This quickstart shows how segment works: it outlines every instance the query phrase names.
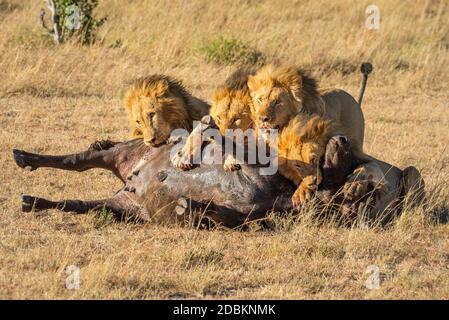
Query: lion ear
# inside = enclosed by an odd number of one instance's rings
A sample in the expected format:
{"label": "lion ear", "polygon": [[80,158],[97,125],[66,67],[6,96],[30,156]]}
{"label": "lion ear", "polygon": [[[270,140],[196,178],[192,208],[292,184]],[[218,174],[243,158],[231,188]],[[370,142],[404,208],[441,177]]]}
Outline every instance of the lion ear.
{"label": "lion ear", "polygon": [[256,88],[255,77],[254,75],[249,75],[248,77],[247,84],[251,97],[253,96],[253,92],[254,92]]}
{"label": "lion ear", "polygon": [[165,79],[160,79],[162,80],[158,81],[154,89],[155,95],[159,97],[165,95],[169,90],[169,82]]}
{"label": "lion ear", "polygon": [[294,99],[299,102],[302,102],[301,94],[302,92],[301,87],[302,86],[296,83],[296,84],[290,86],[289,89]]}
{"label": "lion ear", "polygon": [[291,66],[285,67],[280,69],[276,78],[276,82],[285,89],[291,93],[295,100],[301,102],[302,100],[303,81],[301,76],[297,69]]}
{"label": "lion ear", "polygon": [[125,108],[128,113],[131,113],[132,109],[132,107],[137,97],[137,94],[135,88],[130,88],[125,94],[123,101]]}
{"label": "lion ear", "polygon": [[292,95],[296,101],[301,102],[302,100],[302,93],[303,87],[302,78],[297,71],[296,69],[292,75],[291,73],[287,80],[288,89],[289,89]]}

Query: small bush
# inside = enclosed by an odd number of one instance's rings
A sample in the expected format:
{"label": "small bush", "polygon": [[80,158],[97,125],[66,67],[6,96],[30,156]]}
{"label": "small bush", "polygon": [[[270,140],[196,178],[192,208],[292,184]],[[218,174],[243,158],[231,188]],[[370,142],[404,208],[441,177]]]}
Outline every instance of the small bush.
{"label": "small bush", "polygon": [[248,47],[239,40],[234,38],[228,38],[221,37],[203,42],[199,49],[199,51],[208,63],[214,63],[226,65],[233,64],[250,64],[248,65],[262,64],[265,59],[262,53],[255,49]]}
{"label": "small bush", "polygon": [[[69,40],[73,40],[84,45],[91,44],[95,42],[98,30],[104,23],[108,17],[104,17],[98,20],[93,17],[93,11],[98,5],[98,0],[53,0],[56,7],[56,13],[59,18],[59,22],[58,23],[61,34],[61,43]],[[50,31],[54,33],[54,30]]]}

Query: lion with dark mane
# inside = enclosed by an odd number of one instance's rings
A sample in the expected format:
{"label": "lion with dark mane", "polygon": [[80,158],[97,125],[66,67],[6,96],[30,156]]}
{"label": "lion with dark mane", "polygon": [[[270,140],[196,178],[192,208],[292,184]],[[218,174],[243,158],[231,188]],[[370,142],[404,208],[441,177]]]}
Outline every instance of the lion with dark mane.
{"label": "lion with dark mane", "polygon": [[319,91],[316,81],[304,71],[294,66],[270,64],[260,69],[254,76],[249,76],[248,85],[253,100],[254,112],[253,116],[257,128],[282,130],[292,118],[301,113],[318,115],[334,121],[343,127],[352,141],[354,150],[362,151],[364,136],[364,117],[360,106],[351,95],[342,90],[336,89],[323,92]]}

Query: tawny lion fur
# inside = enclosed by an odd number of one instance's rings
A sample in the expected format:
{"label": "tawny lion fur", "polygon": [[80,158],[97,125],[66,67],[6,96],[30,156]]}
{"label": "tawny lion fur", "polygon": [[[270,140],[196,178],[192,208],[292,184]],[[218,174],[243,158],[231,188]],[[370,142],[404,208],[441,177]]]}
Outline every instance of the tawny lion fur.
{"label": "tawny lion fur", "polygon": [[240,129],[245,130],[253,127],[252,110],[252,101],[247,84],[248,78],[251,75],[255,73],[253,69],[239,69],[232,74],[225,82],[225,84],[217,88],[213,94],[210,114],[219,128],[222,134],[224,134],[226,129]]}
{"label": "tawny lion fur", "polygon": [[203,101],[192,96],[183,86],[180,82],[168,76],[156,74],[147,77],[141,78],[133,82],[124,97],[124,103],[130,123],[131,129],[131,137],[144,139],[145,144],[153,146],[166,142],[173,130],[179,128],[185,129],[191,131],[194,120],[198,121],[209,112],[209,105]]}
{"label": "tawny lion fur", "polygon": [[[214,91],[210,110],[210,114],[220,131],[222,135],[225,135],[226,130],[231,129],[231,130],[240,129],[243,131],[254,127],[254,122],[252,118],[252,100],[247,85],[248,77],[256,72],[252,69],[241,68],[237,70],[229,76],[225,83]],[[186,144],[179,155],[172,159],[174,165],[184,170],[192,168],[191,161],[195,155],[201,151],[201,146],[193,142],[198,141],[202,141],[202,137],[197,137],[193,136],[202,133],[194,130],[187,140]],[[237,170],[238,166],[234,157],[227,155],[224,161],[224,166],[225,170]]]}
{"label": "tawny lion fur", "polygon": [[309,199],[320,183],[322,179],[321,172],[319,168],[320,160],[325,153],[325,149],[329,139],[337,133],[341,134],[343,132],[333,122],[316,115],[299,115],[290,120],[279,135],[277,147],[279,159],[279,172],[288,179],[295,183],[298,187],[292,198],[294,205],[298,205]]}
{"label": "tawny lion fur", "polygon": [[342,126],[350,137],[354,149],[361,152],[364,138],[364,118],[361,108],[351,95],[342,90],[336,89],[323,92],[319,92],[316,81],[305,72],[295,66],[270,64],[260,69],[254,76],[249,77],[248,84],[254,107],[253,116],[257,128],[274,129],[282,130],[294,116],[300,113],[311,114],[316,114],[335,121]]}

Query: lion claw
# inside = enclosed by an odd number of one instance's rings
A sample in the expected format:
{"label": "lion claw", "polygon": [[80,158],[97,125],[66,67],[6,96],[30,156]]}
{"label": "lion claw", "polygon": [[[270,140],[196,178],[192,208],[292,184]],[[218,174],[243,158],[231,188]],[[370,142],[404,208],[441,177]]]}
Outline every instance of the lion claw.
{"label": "lion claw", "polygon": [[345,198],[351,201],[355,201],[360,199],[367,194],[370,182],[367,180],[355,180],[357,181],[347,182],[343,187],[343,194]]}
{"label": "lion claw", "polygon": [[236,159],[231,155],[227,155],[224,162],[223,167],[225,171],[236,171],[241,170],[241,165],[237,163]]}
{"label": "lion claw", "polygon": [[191,159],[189,155],[187,153],[187,155],[181,151],[179,151],[171,160],[172,163],[174,167],[185,171],[187,170],[191,170],[194,166],[191,161]]}
{"label": "lion claw", "polygon": [[241,170],[241,165],[237,164],[224,164],[223,167],[225,171],[236,171]]}
{"label": "lion claw", "polygon": [[300,184],[300,185],[295,192],[292,197],[292,202],[294,207],[297,208],[302,205],[311,200],[316,189],[316,185],[312,184],[308,184],[304,185],[305,184]]}

